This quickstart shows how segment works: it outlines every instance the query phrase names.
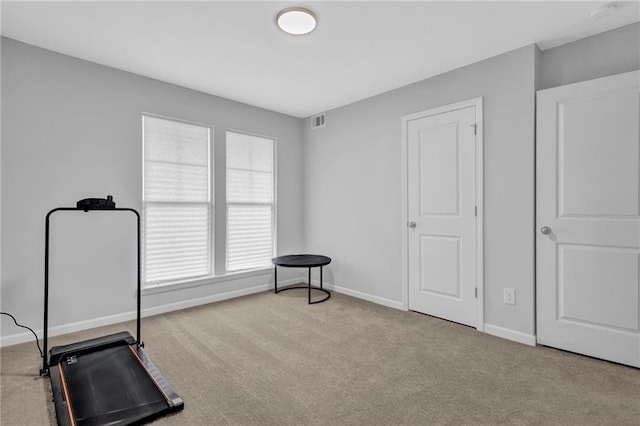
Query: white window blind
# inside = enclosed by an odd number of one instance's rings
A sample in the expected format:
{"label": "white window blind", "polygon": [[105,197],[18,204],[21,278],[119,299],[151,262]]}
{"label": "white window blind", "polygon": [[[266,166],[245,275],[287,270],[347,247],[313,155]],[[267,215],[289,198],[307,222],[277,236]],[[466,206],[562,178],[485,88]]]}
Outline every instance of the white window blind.
{"label": "white window blind", "polygon": [[181,279],[211,274],[212,205],[210,178],[211,127],[147,115],[143,117],[144,182],[143,187],[143,278],[147,286],[163,281]]}
{"label": "white window blind", "polygon": [[226,176],[227,210],[227,222],[226,267],[227,271],[236,271],[270,266],[274,251],[275,208],[274,185],[274,139],[233,132],[226,132],[227,165]]}

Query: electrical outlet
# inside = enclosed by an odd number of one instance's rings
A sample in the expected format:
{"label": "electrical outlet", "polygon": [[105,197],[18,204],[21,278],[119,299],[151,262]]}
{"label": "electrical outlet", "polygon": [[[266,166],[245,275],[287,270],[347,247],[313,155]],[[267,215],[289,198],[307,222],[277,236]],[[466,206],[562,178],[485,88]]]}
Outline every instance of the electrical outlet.
{"label": "electrical outlet", "polygon": [[507,304],[515,305],[516,304],[515,299],[515,290],[513,289],[508,288],[504,288],[504,303]]}

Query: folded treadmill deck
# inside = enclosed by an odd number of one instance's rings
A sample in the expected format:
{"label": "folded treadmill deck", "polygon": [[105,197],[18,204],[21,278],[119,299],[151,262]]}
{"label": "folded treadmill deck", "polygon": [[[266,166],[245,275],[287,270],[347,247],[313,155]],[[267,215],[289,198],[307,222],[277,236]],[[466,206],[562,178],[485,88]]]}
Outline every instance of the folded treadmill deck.
{"label": "folded treadmill deck", "polygon": [[50,352],[50,374],[57,418],[60,425],[128,425],[145,423],[165,414],[183,409],[184,403],[171,389],[160,373],[128,332],[119,333],[65,346],[53,347]]}

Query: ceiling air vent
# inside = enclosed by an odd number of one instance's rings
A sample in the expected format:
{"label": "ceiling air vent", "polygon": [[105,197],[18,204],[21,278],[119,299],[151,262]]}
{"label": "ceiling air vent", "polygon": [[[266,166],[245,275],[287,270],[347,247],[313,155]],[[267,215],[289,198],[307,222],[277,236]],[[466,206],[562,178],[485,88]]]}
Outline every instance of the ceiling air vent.
{"label": "ceiling air vent", "polygon": [[325,124],[326,115],[325,113],[321,113],[316,115],[311,118],[311,130],[316,129],[324,126]]}

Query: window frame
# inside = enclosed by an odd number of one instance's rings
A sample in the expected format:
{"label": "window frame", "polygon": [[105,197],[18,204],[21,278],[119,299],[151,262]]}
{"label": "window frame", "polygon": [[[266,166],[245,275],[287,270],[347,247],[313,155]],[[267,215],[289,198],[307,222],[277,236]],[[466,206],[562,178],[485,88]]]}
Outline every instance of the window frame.
{"label": "window frame", "polygon": [[[142,151],[141,152],[142,165],[141,224],[141,249],[142,289],[150,289],[188,282],[198,281],[215,277],[215,241],[216,237],[215,220],[215,210],[216,206],[215,193],[215,126],[210,124],[145,112],[141,112]],[[202,275],[168,279],[164,280],[148,281],[145,280],[146,238],[145,239],[146,227],[146,209],[147,203],[152,204],[162,204],[162,202],[147,202],[145,199],[145,149],[146,145],[144,128],[146,117],[202,127],[208,129],[208,183],[209,187],[208,196],[208,206],[210,213],[209,217],[207,242],[209,253],[208,265],[209,273]],[[168,202],[164,204],[181,204]]]}
{"label": "window frame", "polygon": [[[225,275],[249,273],[254,271],[271,270],[271,266],[233,271],[228,271],[228,237],[227,233],[228,227],[228,211],[227,182],[226,178],[228,168],[226,160],[227,160],[228,141],[227,134],[232,133],[265,139],[272,141],[272,160],[273,168],[272,172],[273,186],[272,219],[272,233],[273,249],[272,253],[274,256],[278,253],[277,249],[278,243],[278,231],[277,226],[278,208],[277,204],[278,196],[278,180],[277,147],[278,145],[276,137],[240,130],[233,128],[226,128],[225,133],[224,184],[225,188],[224,195],[224,216],[225,220],[224,233],[224,263],[223,261]],[[243,204],[258,205],[266,205],[266,203],[230,203],[239,205]]]}
{"label": "window frame", "polygon": [[[141,204],[141,267],[144,267],[145,246],[145,209],[147,202],[144,198],[145,194],[145,144],[144,121],[145,117],[160,119],[204,127],[209,129],[208,159],[209,163],[209,206],[211,213],[209,220],[209,274],[191,277],[146,282],[142,275],[142,289],[145,294],[158,294],[171,291],[216,283],[221,283],[236,279],[265,275],[273,271],[271,266],[233,271],[227,271],[227,229],[228,223],[226,193],[226,175],[227,171],[226,156],[227,143],[226,134],[230,132],[272,140],[273,156],[273,198],[272,209],[273,255],[278,254],[278,141],[277,137],[230,128],[223,129],[224,133],[224,145],[216,144],[216,128],[214,124],[201,122],[146,112],[141,112],[141,161],[142,165],[141,174],[142,185]],[[216,221],[223,222],[221,227],[216,228]],[[215,158],[217,149],[220,158]],[[221,185],[217,192],[216,185]]]}

